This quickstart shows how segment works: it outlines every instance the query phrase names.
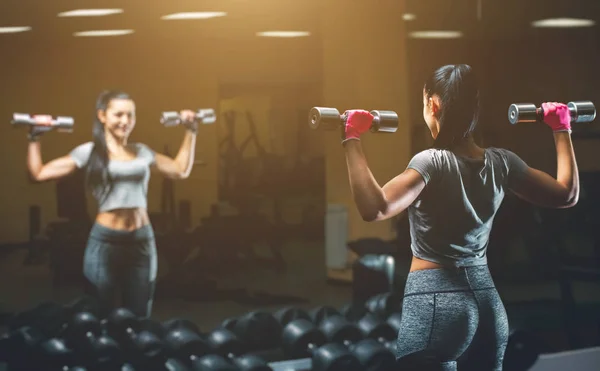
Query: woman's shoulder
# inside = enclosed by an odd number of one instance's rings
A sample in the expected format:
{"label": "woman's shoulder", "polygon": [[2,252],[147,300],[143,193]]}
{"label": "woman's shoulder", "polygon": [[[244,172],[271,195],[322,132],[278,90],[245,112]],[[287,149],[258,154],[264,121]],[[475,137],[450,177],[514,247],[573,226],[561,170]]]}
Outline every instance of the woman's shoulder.
{"label": "woman's shoulder", "polygon": [[143,143],[139,142],[135,142],[131,144],[134,148],[137,153],[138,156],[144,158],[154,158],[155,154],[154,150],[151,149],[151,147]]}

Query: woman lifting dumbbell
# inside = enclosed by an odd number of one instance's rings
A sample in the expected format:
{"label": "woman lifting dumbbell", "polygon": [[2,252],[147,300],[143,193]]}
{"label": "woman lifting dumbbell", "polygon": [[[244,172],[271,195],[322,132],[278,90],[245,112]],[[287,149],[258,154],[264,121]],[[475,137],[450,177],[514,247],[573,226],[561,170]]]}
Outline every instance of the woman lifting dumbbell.
{"label": "woman lifting dumbbell", "polygon": [[423,116],[434,140],[433,148],[418,153],[410,161],[405,171],[381,187],[373,177],[361,146],[360,136],[369,130],[374,115],[364,110],[348,110],[343,140],[351,189],[359,212],[365,221],[377,221],[387,219],[407,210],[410,222],[412,261],[405,288],[402,314],[396,352],[399,363],[415,360],[433,362],[435,369],[456,370],[458,358],[468,350],[468,362],[475,362],[477,370],[501,370],[509,333],[506,313],[487,266],[486,251],[493,220],[506,192],[512,192],[524,200],[543,207],[564,208],[573,206],[578,202],[579,188],[578,172],[570,135],[571,119],[568,106],[557,103],[543,103],[543,120],[553,131],[557,154],[557,178],[530,167],[514,153],[506,149],[478,147],[472,135],[478,121],[479,105],[478,85],[471,66],[463,65],[444,65],[435,71],[425,83],[423,93]]}
{"label": "woman lifting dumbbell", "polygon": [[90,233],[84,256],[83,271],[105,315],[118,305],[116,294],[119,289],[122,294],[121,306],[127,308],[140,317],[150,316],[152,307],[157,269],[157,257],[154,234],[147,211],[147,190],[151,167],[169,178],[182,179],[188,178],[193,165],[197,130],[196,113],[189,110],[180,112],[180,119],[187,130],[177,156],[173,159],[154,151],[144,144],[128,141],[136,122],[135,103],[128,94],[118,91],[104,91],[97,99],[92,141],[77,146],[67,155],[43,164],[39,139],[44,131],[32,126],[28,150],[27,165],[32,179],[39,182],[61,179],[81,168],[86,168],[87,182],[98,203],[98,213]]}

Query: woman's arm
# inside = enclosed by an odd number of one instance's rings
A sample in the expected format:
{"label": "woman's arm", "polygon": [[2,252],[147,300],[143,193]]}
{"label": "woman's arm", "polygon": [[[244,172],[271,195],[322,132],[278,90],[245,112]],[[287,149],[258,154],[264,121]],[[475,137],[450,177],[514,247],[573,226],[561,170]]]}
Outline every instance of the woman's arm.
{"label": "woman's arm", "polygon": [[554,137],[557,155],[557,174],[555,179],[546,173],[533,168],[527,167],[517,181],[512,182],[510,188],[516,195],[525,200],[539,206],[551,208],[568,208],[577,204],[579,196],[579,180],[578,169],[573,148],[570,134],[567,132],[555,132]]}
{"label": "woman's arm", "polygon": [[344,144],[350,185],[353,197],[362,219],[369,222],[388,219],[401,213],[411,205],[425,187],[425,182],[421,174],[415,170],[408,169],[388,182],[382,188],[378,184],[368,166],[360,141],[351,139]]}
{"label": "woman's arm", "polygon": [[155,158],[156,169],[165,176],[172,179],[184,179],[189,177],[194,163],[195,155],[196,133],[190,130],[187,130],[178,153],[174,159],[171,158],[162,154],[156,153]]}
{"label": "woman's arm", "polygon": [[41,145],[39,141],[32,141],[28,143],[27,165],[31,179],[37,182],[42,182],[59,179],[73,173],[78,168],[72,157],[68,155],[55,159],[45,164],[43,164],[41,153]]}

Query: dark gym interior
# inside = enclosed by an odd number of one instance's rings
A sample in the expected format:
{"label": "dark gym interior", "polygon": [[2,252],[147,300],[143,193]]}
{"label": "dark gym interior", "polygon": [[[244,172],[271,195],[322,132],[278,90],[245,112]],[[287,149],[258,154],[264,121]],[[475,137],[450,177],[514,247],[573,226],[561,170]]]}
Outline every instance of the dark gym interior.
{"label": "dark gym interior", "polygon": [[[74,118],[73,133],[49,132],[41,142],[44,162],[63,155],[90,138],[95,99],[102,90],[116,87],[129,93],[136,101],[137,123],[131,138],[163,154],[176,155],[184,131],[160,125],[161,112],[185,109],[215,108],[217,122],[199,127],[194,167],[188,180],[170,180],[153,173],[148,189],[148,208],[157,239],[158,277],[151,319],[161,322],[176,318],[191,321],[206,334],[227,320],[258,310],[272,313],[290,306],[308,311],[326,305],[340,310],[347,304],[390,292],[401,298],[411,256],[407,217],[401,216],[379,224],[361,221],[352,200],[338,133],[311,129],[308,124],[308,112],[313,106],[394,110],[399,114],[398,130],[391,134],[373,134],[364,139],[365,152],[380,185],[403,171],[411,157],[433,143],[423,120],[423,81],[437,66],[463,62],[474,67],[480,82],[482,111],[476,137],[482,146],[511,149],[531,166],[556,175],[556,154],[551,133],[538,123],[509,124],[506,111],[512,103],[590,101],[600,104],[600,2],[596,0],[302,0],[143,1],[7,0],[0,1],[0,119],[2,190],[0,194],[0,313],[3,330],[12,316],[50,301],[68,305],[82,296],[82,260],[88,234],[97,211],[80,172],[58,182],[34,183],[26,176],[27,131],[10,123],[14,113],[45,114]],[[509,371],[533,369],[538,355],[600,347],[600,218],[600,124],[596,121],[573,125],[572,137],[580,173],[581,196],[575,208],[556,210],[537,208],[508,193],[494,223],[488,250],[489,266],[508,313],[511,328],[528,331],[524,349],[512,349]],[[328,234],[340,233],[327,227],[329,218],[335,218],[333,205],[342,205],[348,222],[342,267],[329,262],[337,259],[327,249]],[[59,16],[63,12],[86,8],[122,10],[105,16]],[[177,12],[224,12],[218,16],[193,19],[161,19]],[[76,33],[94,30],[130,30],[117,36],[87,37]],[[295,37],[263,37],[260,31],[303,31]],[[401,301],[390,300],[390,308],[377,308],[390,314],[401,310]],[[543,28],[536,20],[563,19]],[[9,27],[26,27],[19,32],[2,31]],[[421,31],[439,31],[425,38]]]}

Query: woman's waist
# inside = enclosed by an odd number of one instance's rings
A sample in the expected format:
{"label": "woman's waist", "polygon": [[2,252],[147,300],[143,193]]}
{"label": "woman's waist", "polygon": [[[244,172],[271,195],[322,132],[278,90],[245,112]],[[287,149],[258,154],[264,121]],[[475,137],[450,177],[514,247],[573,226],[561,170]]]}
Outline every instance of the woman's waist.
{"label": "woman's waist", "polygon": [[405,294],[415,294],[433,292],[443,292],[466,291],[491,289],[496,288],[492,277],[487,265],[480,265],[460,267],[436,264],[433,267],[410,271],[407,277],[405,289]]}
{"label": "woman's waist", "polygon": [[95,222],[100,225],[113,230],[128,232],[132,232],[150,224],[150,219],[147,210],[144,208],[125,208],[123,209],[116,209],[99,212],[96,217]]}

